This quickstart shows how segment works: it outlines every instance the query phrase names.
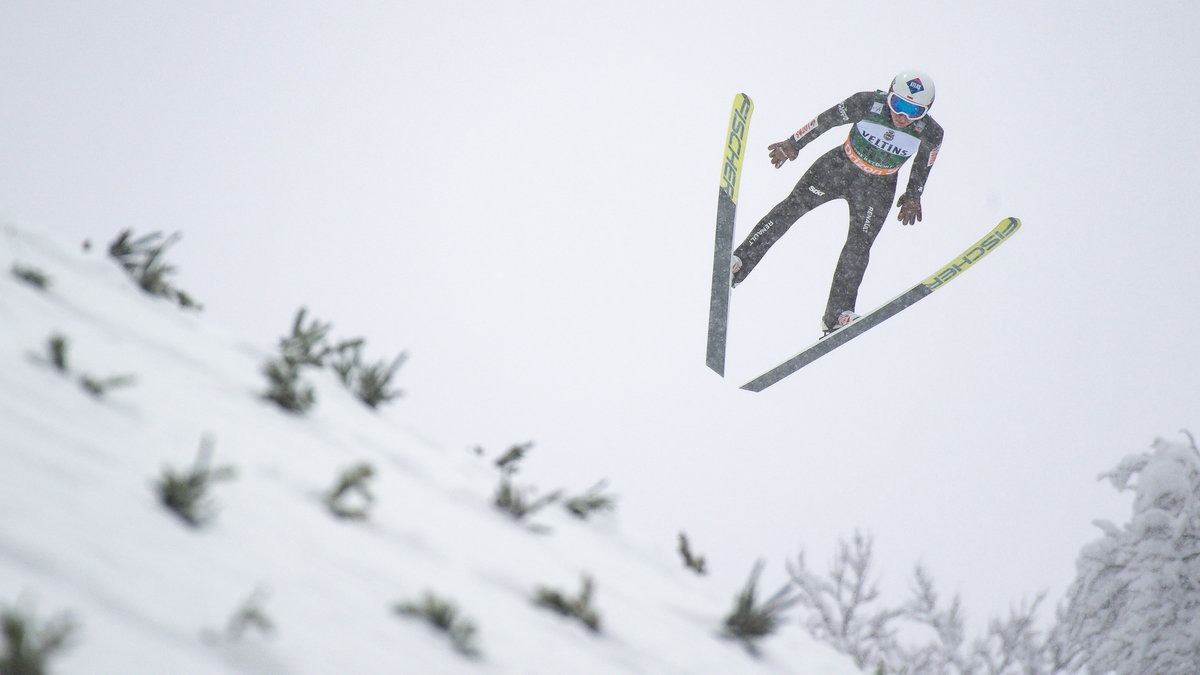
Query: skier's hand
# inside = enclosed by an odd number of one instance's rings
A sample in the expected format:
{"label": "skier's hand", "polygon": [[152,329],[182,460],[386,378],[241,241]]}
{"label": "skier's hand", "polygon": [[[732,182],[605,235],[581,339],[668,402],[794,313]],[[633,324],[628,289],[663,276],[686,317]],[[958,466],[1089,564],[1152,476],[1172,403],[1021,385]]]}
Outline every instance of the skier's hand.
{"label": "skier's hand", "polygon": [[897,205],[900,209],[898,217],[901,223],[907,226],[911,225],[922,220],[922,213],[920,201],[920,197],[915,195],[910,195],[906,193],[900,196]]}
{"label": "skier's hand", "polygon": [[779,168],[787,161],[796,159],[798,152],[791,138],[788,138],[783,141],[769,145],[769,157],[775,168]]}

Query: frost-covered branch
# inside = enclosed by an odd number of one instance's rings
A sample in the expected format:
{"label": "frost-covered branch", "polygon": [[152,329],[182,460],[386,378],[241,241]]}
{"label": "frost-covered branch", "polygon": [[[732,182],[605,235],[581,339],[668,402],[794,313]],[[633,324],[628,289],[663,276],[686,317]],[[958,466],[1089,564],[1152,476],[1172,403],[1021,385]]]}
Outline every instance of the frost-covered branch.
{"label": "frost-covered branch", "polygon": [[[857,532],[851,542],[841,542],[831,567],[824,577],[807,569],[802,553],[789,569],[807,615],[801,620],[812,635],[851,657],[860,668],[873,668],[881,675],[1049,675],[1066,671],[1073,656],[1057,630],[1042,632],[1036,627],[1035,616],[1043,597],[1014,609],[1008,617],[991,621],[986,634],[973,642],[967,641],[965,613],[957,596],[943,604],[932,577],[924,567],[916,566],[911,585],[911,600],[896,608],[881,605],[878,583],[872,579],[873,545],[870,538]],[[902,641],[897,634],[905,626],[918,626],[932,636],[924,642]]]}
{"label": "frost-covered branch", "polygon": [[870,580],[873,540],[861,533],[856,533],[852,542],[841,541],[827,577],[822,577],[808,569],[802,551],[794,563],[788,563],[788,571],[799,593],[799,603],[809,611],[803,624],[814,637],[828,643],[851,657],[860,668],[893,659],[896,652],[895,632],[891,624],[903,614],[902,610],[876,607],[880,592],[877,581]]}

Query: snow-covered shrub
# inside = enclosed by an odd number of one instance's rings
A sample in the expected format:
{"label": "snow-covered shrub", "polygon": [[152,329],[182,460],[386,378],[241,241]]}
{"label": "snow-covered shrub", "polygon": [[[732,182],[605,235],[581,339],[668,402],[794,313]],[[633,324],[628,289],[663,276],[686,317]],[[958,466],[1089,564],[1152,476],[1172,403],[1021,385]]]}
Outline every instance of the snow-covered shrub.
{"label": "snow-covered shrub", "polygon": [[577,620],[593,632],[601,632],[601,619],[598,613],[591,603],[594,591],[594,582],[590,576],[584,574],[579,595],[573,598],[568,597],[558,590],[540,586],[535,593],[535,604],[554,611],[564,616]]}
{"label": "snow-covered shrub", "polygon": [[568,512],[580,519],[585,520],[595,513],[603,511],[612,511],[615,507],[616,497],[602,493],[608,482],[601,481],[584,493],[567,499],[564,504]]}
{"label": "snow-covered shrub", "polygon": [[202,309],[187,293],[173,287],[166,278],[176,271],[175,267],[165,262],[164,255],[167,248],[179,240],[181,235],[177,233],[163,240],[161,233],[157,232],[137,238],[133,237],[131,230],[123,230],[110,245],[109,253],[147,294],[169,298],[185,309]]}
{"label": "snow-covered shrub", "polygon": [[284,359],[276,359],[266,363],[262,371],[268,381],[269,386],[263,397],[274,402],[287,411],[297,413],[306,412],[314,406],[316,401],[315,392],[311,385],[301,379],[300,366]]}
{"label": "snow-covered shrub", "polygon": [[232,479],[236,473],[232,467],[211,468],[212,441],[206,437],[202,442],[196,461],[192,468],[185,472],[177,472],[169,467],[163,469],[163,475],[157,484],[157,490],[161,503],[191,526],[197,528],[212,520],[212,508],[208,499],[208,491],[215,482]]}
{"label": "snow-covered shrub", "polygon": [[1077,577],[1068,594],[1068,604],[1063,623],[1072,642],[1078,647],[1083,664],[1094,673],[1181,675],[1197,673],[1200,665],[1200,455],[1193,439],[1190,445],[1159,440],[1152,445],[1152,452],[1128,456],[1113,470],[1101,475],[1120,491],[1131,490],[1136,493],[1131,521],[1122,528],[1104,520],[1096,523],[1105,536],[1084,548],[1077,563]]}
{"label": "snow-covered shrub", "polygon": [[[501,479],[493,497],[493,503],[500,510],[518,521],[524,521],[533,514],[558,501],[562,495],[562,491],[558,490],[538,498],[533,498],[533,487],[518,486],[513,483],[512,477],[519,469],[519,464],[533,444],[527,443],[512,446],[506,453],[495,462],[501,473]],[[534,527],[534,531],[545,531],[545,528]]]}
{"label": "snow-covered shrub", "polygon": [[68,368],[67,355],[69,343],[67,337],[59,333],[55,333],[48,338],[47,345],[47,350],[50,363],[60,372],[64,373],[68,372]]}
{"label": "snow-covered shrub", "polygon": [[230,643],[241,643],[252,630],[264,637],[271,637],[275,631],[274,621],[268,616],[264,607],[267,596],[266,591],[261,588],[256,588],[254,592],[237,607],[227,622],[224,631],[219,632],[206,629],[202,634],[203,639],[211,645],[217,645],[223,641]]}
{"label": "snow-covered shrub", "polygon": [[[1070,671],[1071,654],[1059,628],[1040,630],[1034,619],[1042,597],[1014,609],[1007,618],[991,620],[984,635],[969,642],[966,635],[964,612],[957,596],[944,604],[929,574],[919,565],[914,572],[911,600],[899,606],[886,606],[881,602],[878,583],[873,577],[873,542],[870,537],[857,532],[851,542],[841,541],[829,571],[823,575],[810,571],[802,554],[787,569],[798,589],[803,615],[802,622],[810,634],[852,658],[860,668],[871,668],[880,675],[1049,675]],[[900,628],[907,627],[910,640],[900,640]],[[923,641],[914,641],[917,635],[931,636]]]}
{"label": "snow-covered shrub", "polygon": [[17,278],[39,289],[44,290],[48,288],[50,284],[50,277],[42,271],[33,267],[14,262],[11,268],[12,274]]}
{"label": "snow-covered shrub", "polygon": [[708,574],[708,562],[704,560],[704,556],[695,554],[691,550],[691,543],[688,539],[688,534],[679,531],[679,557],[683,557],[683,566],[700,575]]}
{"label": "snow-covered shrub", "polygon": [[334,350],[335,357],[332,367],[344,384],[365,404],[373,409],[384,403],[403,395],[403,391],[391,389],[391,382],[397,371],[407,361],[407,353],[402,352],[390,364],[383,360],[370,364],[363,363],[361,353],[365,341],[360,338],[341,343]]}
{"label": "snow-covered shrub", "polygon": [[805,612],[803,624],[811,635],[851,657],[859,668],[873,666],[882,661],[895,662],[898,658],[893,623],[902,613],[900,609],[881,607],[879,600],[880,593],[877,581],[871,578],[873,539],[856,531],[852,542],[841,541],[829,571],[824,577],[808,569],[803,551],[793,563],[789,562],[788,571],[799,592],[799,601]]}
{"label": "snow-covered shrub", "polygon": [[48,672],[46,663],[49,658],[66,647],[70,639],[77,629],[75,621],[67,614],[60,615],[39,626],[30,612],[13,607],[0,608],[0,637],[3,649],[0,653],[0,675],[42,675]]}
{"label": "snow-covered shrub", "polygon": [[[495,460],[495,464],[502,473],[515,473],[519,467],[519,463],[534,445],[531,441],[523,444],[515,444],[509,448],[504,455]],[[480,448],[479,452],[483,452]]]}
{"label": "snow-covered shrub", "polygon": [[514,485],[509,475],[503,475],[495,493],[493,501],[496,507],[518,521],[524,521],[530,516],[559,500],[561,496],[561,491],[555,491],[537,498],[532,496],[534,490],[530,487]]}
{"label": "snow-covered shrub", "polygon": [[757,583],[763,567],[763,561],[758,561],[752,571],[745,587],[736,597],[733,609],[726,617],[723,624],[723,634],[727,636],[741,641],[747,651],[756,656],[759,654],[758,641],[776,631],[783,620],[782,614],[796,604],[800,598],[793,593],[790,585],[786,585],[765,601],[760,604],[757,598]]}
{"label": "snow-covered shrub", "polygon": [[[111,389],[122,386],[129,386],[135,382],[135,377],[128,375],[112,376],[100,378],[83,372],[79,377],[80,385],[89,393],[99,399]],[[61,334],[55,333],[47,341],[47,354],[50,364],[57,370],[65,375],[70,373],[67,355],[69,343],[67,338]]]}
{"label": "snow-covered shrub", "polygon": [[346,470],[342,473],[334,487],[326,496],[326,504],[332,513],[339,518],[362,520],[367,519],[368,511],[374,499],[367,482],[374,476],[374,468],[369,463],[360,463]]}
{"label": "snow-covered shrub", "polygon": [[407,358],[407,353],[402,353],[389,364],[383,361],[372,364],[363,364],[360,352],[365,341],[361,338],[345,340],[335,345],[326,340],[332,325],[315,320],[306,324],[306,308],[301,308],[294,319],[291,335],[281,338],[279,344],[279,356],[263,365],[263,373],[267,376],[270,386],[264,396],[291,412],[307,412],[316,402],[315,392],[309,384],[301,379],[302,368],[330,366],[349,389],[365,404],[374,409],[383,403],[401,396],[403,392],[391,389],[391,380]]}
{"label": "snow-covered shrub", "polygon": [[124,386],[130,386],[136,381],[134,377],[126,375],[122,376],[111,376],[103,378],[99,378],[86,374],[80,375],[80,385],[89,393],[98,398],[103,397],[109,390]]}
{"label": "snow-covered shrub", "polygon": [[297,312],[292,327],[291,334],[280,339],[279,343],[280,359],[292,364],[323,367],[327,356],[333,352],[333,347],[327,344],[326,339],[332,325],[315,319],[310,323],[306,323],[307,309],[302,306]]}
{"label": "snow-covered shrub", "polygon": [[439,597],[427,591],[420,601],[396,604],[395,611],[400,615],[425,619],[433,627],[447,634],[455,650],[464,656],[479,657],[481,653],[475,643],[476,627],[473,621],[461,616],[457,607],[453,602]]}
{"label": "snow-covered shrub", "polygon": [[680,532],[678,536],[678,550],[685,567],[694,571],[699,575],[703,575],[707,574],[706,558],[701,555],[697,555],[692,552],[689,540],[685,533]]}
{"label": "snow-covered shrub", "polygon": [[289,412],[302,413],[308,411],[316,402],[315,392],[311,385],[301,379],[301,369],[305,366],[321,367],[332,348],[325,344],[325,338],[331,326],[314,319],[309,325],[305,323],[307,309],[302,307],[298,311],[292,325],[291,334],[279,339],[279,356],[265,363],[262,371],[268,380],[269,386],[264,396]]}

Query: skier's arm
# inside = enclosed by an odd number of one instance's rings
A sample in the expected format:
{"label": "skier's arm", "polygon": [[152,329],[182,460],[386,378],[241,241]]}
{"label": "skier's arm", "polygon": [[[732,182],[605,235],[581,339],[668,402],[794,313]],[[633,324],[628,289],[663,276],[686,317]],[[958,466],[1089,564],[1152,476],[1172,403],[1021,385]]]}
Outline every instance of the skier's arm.
{"label": "skier's arm", "polygon": [[943,137],[943,129],[930,119],[930,127],[924,136],[915,156],[906,189],[896,203],[900,209],[898,217],[903,224],[910,225],[921,220],[922,214],[920,199],[923,193],[924,187],[937,156]]}
{"label": "skier's arm", "polygon": [[805,125],[789,138],[768,146],[771,161],[778,168],[786,161],[795,159],[800,150],[830,128],[858,121],[865,115],[871,103],[873,92],[858,92],[823,112]]}
{"label": "skier's arm", "polygon": [[930,120],[930,127],[925,133],[915,155],[907,186],[904,194],[919,199],[923,192],[926,181],[937,157],[944,135],[943,129],[937,123]]}

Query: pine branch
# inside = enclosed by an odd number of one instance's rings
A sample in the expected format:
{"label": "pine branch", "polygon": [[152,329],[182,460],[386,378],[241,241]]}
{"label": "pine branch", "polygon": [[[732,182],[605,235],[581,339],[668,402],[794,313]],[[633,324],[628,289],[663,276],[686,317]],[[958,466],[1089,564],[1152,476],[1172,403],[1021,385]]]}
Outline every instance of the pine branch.
{"label": "pine branch", "polygon": [[757,586],[764,564],[760,559],[755,565],[745,586],[735,599],[734,608],[725,619],[723,631],[726,636],[740,640],[749,653],[754,656],[759,656],[758,641],[776,631],[782,622],[782,613],[796,605],[802,598],[792,593],[791,585],[785,585],[764,602],[760,603],[757,599]]}
{"label": "pine branch", "polygon": [[48,672],[47,661],[64,650],[78,631],[78,625],[69,614],[60,614],[38,627],[36,619],[30,612],[7,606],[0,610],[0,638],[4,647],[0,654],[0,675],[43,675]]}
{"label": "pine branch", "polygon": [[475,643],[476,627],[474,622],[461,616],[457,607],[453,602],[439,597],[427,591],[420,601],[402,603],[395,605],[395,611],[403,616],[422,618],[436,629],[447,634],[455,650],[465,656],[477,659],[481,654]]}
{"label": "pine branch", "polygon": [[208,499],[208,491],[215,482],[231,480],[235,477],[235,470],[230,467],[210,468],[213,442],[207,437],[202,440],[193,468],[185,472],[177,472],[169,468],[164,468],[162,476],[157,485],[157,489],[161,503],[193,528],[200,528],[212,519],[212,509]]}
{"label": "pine branch", "polygon": [[549,609],[567,617],[575,619],[586,626],[591,632],[601,632],[601,620],[597,611],[592,607],[591,603],[594,590],[594,582],[590,576],[584,575],[582,579],[582,585],[579,595],[573,599],[556,590],[540,586],[535,595],[535,603],[539,606]]}
{"label": "pine branch", "polygon": [[50,285],[51,280],[49,276],[40,270],[33,267],[14,262],[11,268],[12,274],[17,278],[32,286],[41,290],[46,290]]}
{"label": "pine branch", "polygon": [[333,488],[326,496],[326,504],[334,515],[340,518],[362,520],[367,518],[369,508],[373,502],[374,498],[367,483],[374,476],[374,469],[370,464],[360,463],[344,471]]}
{"label": "pine branch", "polygon": [[692,553],[689,541],[685,533],[679,532],[678,539],[679,544],[678,549],[683,561],[684,566],[695,571],[698,575],[703,575],[707,574],[706,559],[702,556],[697,556]]}
{"label": "pine branch", "polygon": [[584,493],[566,500],[565,507],[571,514],[580,519],[585,520],[595,513],[602,511],[611,511],[615,509],[616,498],[612,496],[601,494],[608,481],[601,481]]}

